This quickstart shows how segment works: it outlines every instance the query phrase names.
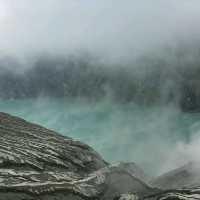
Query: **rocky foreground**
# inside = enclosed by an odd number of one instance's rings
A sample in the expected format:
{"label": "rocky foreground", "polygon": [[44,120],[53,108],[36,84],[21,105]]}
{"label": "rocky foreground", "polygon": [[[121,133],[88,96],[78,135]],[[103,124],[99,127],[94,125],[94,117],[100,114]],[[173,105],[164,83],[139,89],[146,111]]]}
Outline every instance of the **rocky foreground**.
{"label": "rocky foreground", "polygon": [[102,159],[100,155],[88,146],[70,138],[65,137],[45,128],[28,122],[19,118],[11,116],[5,113],[0,113],[0,200],[94,200],[123,200],[156,199],[161,200],[184,199],[200,199],[200,164],[192,163],[168,173],[153,180],[149,181],[144,172],[135,163],[121,163],[114,165],[110,165]]}

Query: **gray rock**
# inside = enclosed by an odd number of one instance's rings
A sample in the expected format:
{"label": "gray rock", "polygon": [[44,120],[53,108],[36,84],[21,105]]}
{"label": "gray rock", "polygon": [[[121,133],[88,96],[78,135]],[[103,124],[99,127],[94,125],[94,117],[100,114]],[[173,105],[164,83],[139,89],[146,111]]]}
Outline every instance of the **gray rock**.
{"label": "gray rock", "polygon": [[102,183],[103,191],[104,191],[101,197],[102,200],[109,200],[113,199],[117,196],[118,196],[122,194],[126,194],[131,193],[136,194],[141,197],[152,194],[153,193],[159,191],[156,189],[154,189],[150,187],[144,182],[140,180],[137,176],[139,174],[134,174],[125,167],[124,169],[122,164],[117,164],[119,165],[111,165],[95,172],[95,173],[98,178],[97,177],[97,182]]}
{"label": "gray rock", "polygon": [[158,187],[162,189],[175,189],[188,188],[192,188],[200,186],[200,172],[199,174],[200,167],[200,163],[198,162],[191,162],[177,169],[173,170],[158,177],[154,179],[149,184],[155,187]]}
{"label": "gray rock", "polygon": [[118,197],[114,198],[114,200],[139,200],[139,197],[137,195],[133,194],[122,194]]}
{"label": "gray rock", "polygon": [[[135,163],[120,163],[116,165],[110,165],[102,159],[100,155],[88,146],[68,137],[65,137],[45,128],[28,122],[19,118],[11,116],[5,113],[0,113],[0,200],[93,200],[132,200],[145,199],[149,200],[194,199],[200,199],[200,177],[198,174],[200,165],[197,163],[190,163],[181,168],[170,172],[151,181],[152,187],[145,183],[146,177],[143,171]],[[158,187],[162,189],[154,188]]]}
{"label": "gray rock", "polygon": [[152,180],[150,183],[152,187],[158,187],[163,190],[161,190],[161,191],[145,197],[145,199],[150,200],[195,200],[200,199],[200,173],[199,175],[200,163],[198,162],[191,162],[181,167],[164,174]]}
{"label": "gray rock", "polygon": [[117,165],[109,165],[93,149],[88,146],[70,138],[65,137],[45,128],[28,122],[19,118],[11,116],[5,113],[0,113],[0,134],[1,138],[0,143],[0,200],[10,199],[21,200],[34,200],[38,199],[43,200],[61,200],[68,199],[72,200],[93,199],[112,200],[115,196],[130,192],[135,193],[141,196],[152,193],[152,189],[138,178],[143,178],[143,172],[135,164],[121,163]]}
{"label": "gray rock", "polygon": [[124,170],[131,174],[133,176],[145,182],[147,182],[149,179],[148,175],[144,172],[142,168],[139,167],[136,163],[132,162],[119,162],[119,163],[115,165],[115,166]]}
{"label": "gray rock", "polygon": [[200,188],[191,188],[189,189],[177,189],[165,191],[159,192],[161,193],[156,193],[150,196],[144,197],[144,199],[149,200],[196,200],[200,199]]}
{"label": "gray rock", "polygon": [[[96,187],[95,182],[92,182],[93,177],[88,177],[88,175],[94,171],[106,166],[107,164],[93,149],[86,145],[67,137],[61,136],[55,132],[13,116],[4,113],[0,113],[0,196],[0,200],[11,199],[19,200],[26,199],[26,200],[39,198],[42,199],[84,199],[91,198],[95,199],[101,191]],[[75,197],[66,198],[70,195]]]}

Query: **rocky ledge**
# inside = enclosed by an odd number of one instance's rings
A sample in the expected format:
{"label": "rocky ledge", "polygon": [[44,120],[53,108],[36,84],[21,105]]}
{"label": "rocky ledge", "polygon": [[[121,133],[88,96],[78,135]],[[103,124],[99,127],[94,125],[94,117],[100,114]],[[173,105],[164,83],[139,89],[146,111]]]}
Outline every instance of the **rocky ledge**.
{"label": "rocky ledge", "polygon": [[[139,166],[134,163],[122,163],[110,165],[100,157],[101,156],[90,147],[82,143],[71,138],[62,136],[55,132],[35,124],[30,123],[22,119],[4,113],[0,113],[0,200],[93,200],[114,200],[163,199],[200,199],[200,190],[198,186],[199,179],[191,173],[191,176],[186,178],[185,171],[190,170],[192,165],[186,166],[164,175],[147,183],[148,178]],[[195,169],[198,169],[195,164]]]}

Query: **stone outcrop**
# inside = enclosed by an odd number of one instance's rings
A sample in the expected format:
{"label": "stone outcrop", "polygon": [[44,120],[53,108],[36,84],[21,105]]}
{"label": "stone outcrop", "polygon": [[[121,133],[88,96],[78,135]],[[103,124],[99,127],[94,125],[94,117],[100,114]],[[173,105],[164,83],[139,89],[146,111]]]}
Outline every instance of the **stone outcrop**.
{"label": "stone outcrop", "polygon": [[[154,189],[149,186],[143,181],[137,178],[141,176],[141,170],[137,167],[136,169],[136,165],[133,163],[127,164],[129,163],[120,163],[115,165],[110,165],[95,172],[97,176],[99,181],[97,182],[102,182],[103,184],[103,192],[101,196],[101,200],[110,200],[115,198],[123,194],[133,193],[142,198],[146,195],[146,196],[154,193],[160,191],[156,189]],[[129,168],[126,167],[129,165]]]}
{"label": "stone outcrop", "polygon": [[158,187],[165,190],[174,189],[189,188],[194,187],[198,187],[200,184],[200,172],[199,174],[200,168],[200,163],[198,162],[189,162],[189,163],[181,167],[164,174],[154,179],[150,182],[151,185],[155,187]]}
{"label": "stone outcrop", "polygon": [[45,128],[16,117],[11,116],[5,113],[0,113],[0,196],[0,200],[11,199],[19,200],[52,199],[64,200],[65,199],[75,200],[88,199],[96,199],[109,200],[120,194],[131,192],[135,192],[141,195],[151,193],[152,189],[139,178],[144,179],[144,173],[133,163],[120,163],[117,165],[110,165],[102,159],[98,153],[88,146],[68,137],[65,137]]}
{"label": "stone outcrop", "polygon": [[[99,195],[98,189],[92,181],[93,177],[88,177],[88,175],[94,171],[106,166],[107,164],[93,149],[86,145],[67,137],[64,137],[54,132],[37,125],[29,123],[24,120],[8,115],[4,113],[0,113],[0,193],[0,199],[13,199],[18,200],[27,199],[37,199],[38,196],[44,199],[50,199],[56,196],[60,199],[64,199],[68,196],[76,196],[75,199],[94,198]],[[52,197],[48,196],[52,193]],[[67,199],[73,199],[71,197]]]}
{"label": "stone outcrop", "polygon": [[200,175],[199,171],[200,167],[200,163],[198,162],[189,162],[189,163],[183,166],[164,174],[150,181],[150,185],[153,187],[157,187],[161,190],[159,193],[151,195],[148,196],[147,199],[170,200],[174,199],[175,200],[195,200],[200,199]]}
{"label": "stone outcrop", "polygon": [[160,200],[185,199],[193,200],[200,199],[200,176],[198,175],[200,163],[190,163],[180,168],[163,175],[151,181],[149,184],[145,183],[148,179],[143,170],[134,163],[119,163],[114,165],[110,165],[100,157],[101,156],[90,147],[82,143],[71,138],[62,136],[55,132],[35,124],[30,123],[22,119],[11,116],[5,113],[0,113],[0,200],[94,200],[138,200],[142,199],[151,200]]}

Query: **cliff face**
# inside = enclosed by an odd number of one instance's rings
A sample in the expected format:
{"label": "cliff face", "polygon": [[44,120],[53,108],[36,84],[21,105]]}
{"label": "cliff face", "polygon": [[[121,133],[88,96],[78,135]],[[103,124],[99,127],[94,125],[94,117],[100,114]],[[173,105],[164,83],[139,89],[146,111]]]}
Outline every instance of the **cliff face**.
{"label": "cliff face", "polygon": [[98,194],[95,184],[91,185],[86,177],[90,173],[101,168],[106,166],[106,162],[92,149],[88,146],[81,143],[70,138],[64,137],[42,127],[27,122],[21,119],[8,115],[4,113],[0,113],[0,182],[0,199],[34,199],[33,197],[38,195],[50,199],[48,194],[51,193],[55,196],[55,192],[58,192],[57,196],[62,199],[67,195],[77,194],[77,196],[91,197]]}
{"label": "cliff face", "polygon": [[[11,116],[5,113],[0,113],[0,200],[86,200],[90,199],[95,200],[132,200],[145,199],[149,200],[160,199],[200,199],[199,179],[194,179],[195,176],[192,174],[194,167],[189,165],[169,173],[150,182],[150,184],[145,183],[147,178],[144,172],[134,163],[121,163],[114,165],[109,165],[93,149],[86,145],[67,137],[61,136],[55,132],[34,124],[28,122],[19,118]],[[196,173],[199,165],[195,165]]]}
{"label": "cliff face", "polygon": [[132,169],[124,164],[120,164],[115,166],[109,166],[93,149],[86,145],[67,137],[62,136],[50,130],[4,113],[0,113],[0,196],[0,200],[11,199],[19,200],[52,199],[62,200],[67,199],[73,200],[90,199],[102,199],[109,200],[122,193],[135,191],[141,194],[151,192],[151,188],[137,178],[142,177],[142,173],[133,163]]}

